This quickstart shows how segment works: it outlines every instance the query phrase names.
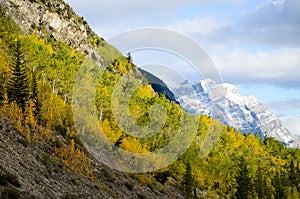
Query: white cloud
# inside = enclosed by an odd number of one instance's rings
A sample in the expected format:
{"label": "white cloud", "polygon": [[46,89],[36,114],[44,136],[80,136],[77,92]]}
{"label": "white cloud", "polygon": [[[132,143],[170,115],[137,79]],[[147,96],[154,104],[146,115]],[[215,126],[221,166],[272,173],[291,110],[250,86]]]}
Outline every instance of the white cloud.
{"label": "white cloud", "polygon": [[277,46],[300,46],[300,39],[299,35],[300,29],[300,0],[278,0],[276,1],[268,2],[257,8],[253,11],[244,13],[238,26],[238,30],[237,34],[242,40],[250,42],[255,42],[266,45]]}
{"label": "white cloud", "polygon": [[182,21],[166,26],[166,28],[178,31],[179,32],[184,32],[188,33],[192,35],[198,34],[206,36],[210,34],[214,34],[216,31],[220,29],[220,24],[214,18],[210,17],[201,17],[203,18],[186,19],[183,21]]}
{"label": "white cloud", "polygon": [[223,53],[216,54],[211,56],[214,62],[225,80],[233,80],[237,83],[244,84],[242,83],[250,84],[254,84],[265,83],[283,87],[300,87],[300,49],[283,49],[268,51],[260,51],[253,53],[240,49],[237,49]]}
{"label": "white cloud", "polygon": [[173,1],[169,0],[113,0],[66,0],[76,11],[79,14],[84,16],[88,21],[98,32],[102,36],[109,38],[121,32],[131,29],[142,27],[162,27],[169,23],[173,22],[179,19],[179,13],[182,8],[208,4],[212,5],[215,3],[235,3],[241,0],[184,0],[186,1],[177,0]]}
{"label": "white cloud", "polygon": [[294,116],[290,116],[282,117],[281,119],[284,124],[291,132],[292,133],[296,135],[300,136],[300,115],[296,115]]}
{"label": "white cloud", "polygon": [[[249,44],[253,45],[254,44],[279,48],[284,47],[300,47],[300,36],[299,38],[300,30],[300,0],[278,0],[276,1],[269,1],[264,3],[253,10],[245,12],[246,11],[240,12],[240,18],[218,19],[211,17],[213,16],[201,17],[196,17],[191,19],[179,20],[175,23],[169,25],[173,30],[182,32],[188,34],[202,42],[220,43],[221,42],[230,45],[238,43]],[[231,12],[226,15],[230,16]]]}
{"label": "white cloud", "polygon": [[[103,0],[65,0],[80,14],[87,18],[89,23],[103,36],[107,39],[121,32],[135,28],[146,27],[167,27],[173,30],[185,33],[204,43],[208,41],[214,43],[218,43],[222,42],[228,44],[233,41],[241,43],[256,43],[261,45],[280,46],[300,46],[300,37],[298,36],[300,31],[300,0],[284,0],[268,1],[255,9],[250,11],[240,11],[240,18],[227,18],[222,21],[219,19],[214,19],[212,15],[204,17],[194,16],[194,18],[183,19],[180,15],[182,9],[205,4],[209,4],[212,6],[216,3],[224,2],[229,3],[237,2],[241,0],[185,0],[187,1],[149,0],[109,0],[111,1]],[[231,16],[233,12],[226,15]]]}
{"label": "white cloud", "polygon": [[[107,17],[113,17],[111,18],[123,16],[129,17],[127,16],[134,16],[141,13],[146,14],[156,13],[160,13],[160,15],[166,15],[166,12],[176,12],[179,7],[182,7],[203,4],[222,3],[226,2],[235,3],[241,0],[187,0],[183,1],[179,0],[142,0],[144,1],[138,0],[109,0],[111,1],[103,0],[84,0],[86,1],[78,0],[66,0],[66,2],[75,7],[79,10],[84,11],[84,10],[95,13],[100,16],[104,16],[104,14],[107,14]],[[154,17],[154,15],[151,16]]]}
{"label": "white cloud", "polygon": [[288,88],[292,87],[300,89],[300,26],[300,0],[278,0],[276,1],[268,1],[257,7],[253,11],[241,13],[241,17],[236,24],[226,21],[218,20],[210,16],[199,18],[185,19],[169,25],[167,27],[185,34],[189,35],[201,44],[207,51],[215,63],[225,81],[242,84],[261,84],[263,83]]}

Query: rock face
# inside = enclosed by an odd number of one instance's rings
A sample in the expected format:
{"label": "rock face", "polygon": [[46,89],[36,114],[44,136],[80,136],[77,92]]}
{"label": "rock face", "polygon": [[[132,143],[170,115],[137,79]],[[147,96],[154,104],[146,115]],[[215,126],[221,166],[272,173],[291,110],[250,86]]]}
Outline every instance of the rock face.
{"label": "rock face", "polygon": [[[183,108],[193,114],[205,114],[220,120],[223,124],[234,127],[245,133],[258,133],[260,137],[273,137],[288,146],[293,147],[298,147],[298,139],[290,133],[288,129],[286,129],[278,118],[268,110],[269,109],[253,96],[243,96],[239,94],[236,88],[230,84],[218,84],[212,80],[206,79],[194,84],[190,84],[187,82],[182,83],[181,87],[171,89],[177,97],[177,99]],[[193,92],[187,92],[188,88],[192,88]]]}
{"label": "rock face", "polygon": [[91,58],[97,61],[101,62],[101,58],[89,40],[91,38],[99,38],[89,27],[82,17],[77,16],[73,10],[62,0],[54,0],[50,1],[40,0],[0,0],[0,6],[5,9],[5,12],[14,19],[21,29],[24,34],[29,34],[33,32],[47,40],[49,37],[59,41],[61,41],[87,54]]}

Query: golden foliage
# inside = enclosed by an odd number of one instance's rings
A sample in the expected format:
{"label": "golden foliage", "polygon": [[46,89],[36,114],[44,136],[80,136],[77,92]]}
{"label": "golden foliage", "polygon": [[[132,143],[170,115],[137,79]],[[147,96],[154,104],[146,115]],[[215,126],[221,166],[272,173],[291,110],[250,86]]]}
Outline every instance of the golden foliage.
{"label": "golden foliage", "polygon": [[47,123],[45,125],[48,127],[52,127],[56,125],[63,125],[63,119],[65,115],[65,113],[64,109],[65,105],[62,99],[61,99],[57,96],[53,94],[49,94],[42,102],[41,115],[42,119]]}
{"label": "golden foliage", "polygon": [[20,107],[14,102],[10,103],[8,102],[8,98],[6,94],[4,97],[5,98],[3,102],[2,101],[2,105],[0,108],[0,113],[2,117],[6,117],[10,119],[10,121],[15,127],[17,131],[21,131],[22,125],[22,111]]}
{"label": "golden foliage", "polygon": [[75,149],[75,147],[74,140],[72,139],[70,144],[69,145],[65,145],[59,148],[55,148],[55,153],[62,163],[67,166],[70,170],[76,172],[74,173],[79,173],[92,179],[94,178],[93,173],[91,166],[91,162],[87,160],[87,157],[85,153],[79,149]]}
{"label": "golden foliage", "polygon": [[30,135],[32,130],[33,130],[37,127],[37,123],[36,119],[34,115],[34,111],[35,111],[34,105],[32,100],[30,100],[27,105],[25,111],[23,115],[24,120],[23,123],[23,130],[21,131],[21,135],[22,134],[26,137],[27,141],[29,141],[31,140],[31,136]]}
{"label": "golden foliage", "polygon": [[123,149],[127,151],[130,151],[136,153],[145,153],[149,152],[147,145],[145,143],[144,145],[140,143],[138,139],[134,138],[130,139],[128,138],[124,138],[122,141],[121,145],[119,146]]}
{"label": "golden foliage", "polygon": [[122,131],[119,129],[112,130],[110,126],[110,124],[108,120],[106,118],[100,125],[101,130],[104,132],[107,137],[112,143],[116,143],[118,141],[122,134]]}
{"label": "golden foliage", "polygon": [[16,130],[20,132],[20,134],[24,136],[27,140],[29,143],[31,140],[31,132],[36,128],[37,124],[36,120],[34,116],[34,111],[33,102],[29,101],[27,105],[24,113],[23,113],[21,108],[14,102],[9,103],[6,95],[5,94],[5,98],[1,107],[0,108],[0,113],[2,117],[6,117],[9,118],[11,123],[15,126]]}
{"label": "golden foliage", "polygon": [[36,133],[32,136],[32,140],[38,143],[42,143],[42,142],[44,139],[49,140],[50,140],[51,136],[51,130],[43,127],[41,126],[39,126],[39,129],[37,133]]}

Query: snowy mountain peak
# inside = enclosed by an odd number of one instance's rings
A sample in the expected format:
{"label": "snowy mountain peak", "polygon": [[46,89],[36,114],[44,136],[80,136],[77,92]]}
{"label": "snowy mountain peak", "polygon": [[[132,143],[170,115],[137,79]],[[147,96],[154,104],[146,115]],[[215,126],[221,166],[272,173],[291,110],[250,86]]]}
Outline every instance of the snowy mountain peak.
{"label": "snowy mountain peak", "polygon": [[262,137],[266,136],[275,138],[288,146],[294,147],[298,147],[298,139],[290,133],[288,129],[286,129],[278,118],[267,109],[268,108],[253,96],[243,96],[238,93],[238,89],[234,85],[226,83],[219,84],[209,78],[196,83],[183,82],[179,88],[170,88],[175,95],[178,101],[184,109],[193,114],[206,114],[211,116],[214,118],[219,120],[226,125],[232,126],[244,133],[258,133]]}
{"label": "snowy mountain peak", "polygon": [[[192,114],[201,114],[208,115],[216,119],[219,119],[223,124],[234,127],[244,133],[258,133],[261,138],[265,137],[273,137],[289,147],[300,148],[300,139],[290,133],[288,129],[285,128],[280,120],[275,115],[270,112],[266,106],[253,96],[242,96],[234,85],[227,83],[223,83],[219,84],[215,81],[211,79],[205,79],[196,83],[192,83],[186,80],[173,87],[169,84],[162,83],[169,89],[164,88],[157,91],[166,95],[168,99],[180,104],[181,107]],[[147,74],[148,72],[142,70],[146,77],[152,85],[154,89],[156,85],[154,80],[157,79],[158,82],[164,82],[152,74]],[[161,90],[166,91],[168,92],[161,92]]]}
{"label": "snowy mountain peak", "polygon": [[198,83],[201,88],[202,86],[202,89],[204,93],[210,95],[212,99],[213,98],[225,97],[229,99],[235,100],[239,98],[240,98],[240,96],[237,89],[234,85],[226,83],[220,84],[218,84],[214,81],[210,79],[204,79],[206,80],[202,80]]}

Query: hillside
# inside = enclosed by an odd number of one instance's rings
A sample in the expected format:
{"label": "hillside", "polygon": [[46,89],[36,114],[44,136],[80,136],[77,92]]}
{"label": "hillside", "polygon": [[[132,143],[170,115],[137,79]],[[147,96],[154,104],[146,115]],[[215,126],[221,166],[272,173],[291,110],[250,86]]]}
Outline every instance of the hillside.
{"label": "hillside", "polygon": [[40,0],[23,1],[13,0],[1,0],[0,4],[5,10],[20,26],[22,32],[26,34],[34,33],[46,40],[52,38],[57,41],[61,41],[71,46],[76,49],[86,53],[89,57],[93,57],[95,59],[101,59],[97,54],[95,49],[90,40],[95,39],[102,39],[97,36],[90,28],[87,23],[82,17],[76,15],[74,11],[62,0],[54,0],[50,1]]}
{"label": "hillside", "polygon": [[[73,172],[59,160],[55,153],[55,149],[53,146],[63,145],[67,144],[66,139],[59,135],[53,132],[43,136],[48,136],[48,139],[40,137],[29,143],[24,137],[19,134],[6,118],[0,117],[0,149],[1,153],[0,164],[0,198],[30,198],[184,198],[183,194],[177,186],[174,180],[171,180],[167,183],[163,185],[154,179],[147,176],[129,174],[117,172],[104,166],[93,158],[88,156],[87,159],[91,164],[88,169],[93,173],[90,177],[79,173]],[[32,136],[40,136],[37,132]],[[69,154],[75,158],[77,154]],[[70,149],[67,153],[72,153]]]}
{"label": "hillside", "polygon": [[[0,0],[0,142],[0,198],[188,198],[299,198],[300,184],[300,150],[290,149],[272,138],[261,139],[251,134],[243,134],[234,128],[222,125],[219,121],[203,115],[191,115],[184,111],[178,104],[155,92],[128,57],[122,56],[118,51],[92,32],[84,20],[76,15],[63,1],[23,0]],[[108,159],[118,154],[120,149],[142,156],[146,154],[154,154],[149,164],[160,169],[153,171],[145,170],[145,162],[140,162],[125,155],[119,157],[118,167],[110,167]],[[98,75],[101,70],[101,78],[96,83],[96,90],[91,100],[96,107],[92,114],[98,120],[89,120],[89,107],[85,107],[85,102],[77,99],[93,88],[88,82]],[[168,165],[163,165],[169,158],[153,152],[165,149],[175,160]],[[83,92],[77,94],[73,88],[79,78],[84,77],[82,82],[85,86]],[[128,131],[120,123],[129,123],[134,120],[136,135]],[[105,135],[112,147],[107,147],[97,141]],[[155,127],[152,136],[147,138],[152,123],[161,125],[159,131]],[[81,66],[87,62],[88,75],[82,73]],[[188,148],[180,153],[176,152],[189,141]],[[154,108],[157,104],[164,109],[165,114]],[[103,150],[110,153],[95,153],[91,148],[99,151]],[[79,123],[74,114],[74,110],[79,112]],[[131,168],[139,168],[140,175]],[[132,118],[123,117],[128,112]],[[101,131],[90,131],[100,127]],[[132,172],[121,172],[119,168]]]}

